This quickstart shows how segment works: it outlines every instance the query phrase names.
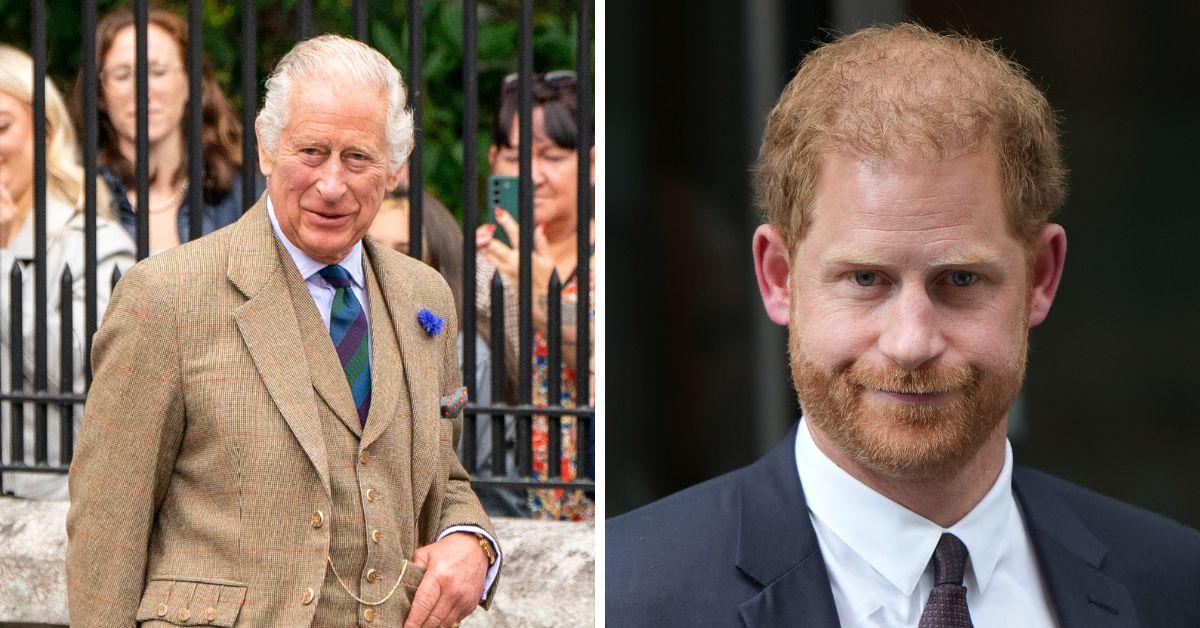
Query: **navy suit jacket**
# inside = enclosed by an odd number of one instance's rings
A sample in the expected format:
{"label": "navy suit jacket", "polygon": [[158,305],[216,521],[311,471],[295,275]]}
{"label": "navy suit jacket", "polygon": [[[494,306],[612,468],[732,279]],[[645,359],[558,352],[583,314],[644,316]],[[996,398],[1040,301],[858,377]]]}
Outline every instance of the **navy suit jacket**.
{"label": "navy suit jacket", "polygon": [[[615,627],[661,626],[834,627],[839,624],[827,572],[809,516],[794,460],[795,426],[788,437],[755,464],[688,489],[606,522],[606,624]],[[1200,627],[1200,533],[1162,517],[1110,499],[1037,471],[1017,466],[1013,472],[1013,484],[1060,627],[1065,628],[1143,627],[1147,628]]]}

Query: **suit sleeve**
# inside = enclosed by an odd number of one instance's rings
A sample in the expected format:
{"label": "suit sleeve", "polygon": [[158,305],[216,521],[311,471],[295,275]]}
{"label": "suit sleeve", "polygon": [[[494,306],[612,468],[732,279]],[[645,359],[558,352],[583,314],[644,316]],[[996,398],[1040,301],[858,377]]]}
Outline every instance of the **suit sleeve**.
{"label": "suit sleeve", "polygon": [[156,513],[165,496],[185,426],[184,407],[177,332],[178,294],[165,275],[157,275],[144,262],[131,269],[117,285],[93,347],[94,380],[85,408],[81,434],[69,475],[70,507],[67,519],[67,579],[71,626],[136,626],[136,612],[144,589],[149,543]]}
{"label": "suit sleeve", "polygon": [[[442,520],[439,527],[444,533],[453,527],[475,527],[484,530],[489,538],[497,541],[495,549],[499,550],[498,540],[492,524],[471,487],[469,475],[456,455],[463,428],[463,419],[461,414],[451,419],[445,419],[452,423],[452,438],[447,447],[443,447],[441,455],[449,461],[449,478],[442,508]],[[444,395],[460,389],[461,384],[461,372],[457,357],[456,338],[457,323],[451,305],[445,333],[441,334],[443,342],[442,389]],[[498,580],[500,563],[498,558],[495,572],[489,571],[490,584],[480,605],[488,609],[494,596]],[[497,557],[502,556],[501,552],[497,550]]]}

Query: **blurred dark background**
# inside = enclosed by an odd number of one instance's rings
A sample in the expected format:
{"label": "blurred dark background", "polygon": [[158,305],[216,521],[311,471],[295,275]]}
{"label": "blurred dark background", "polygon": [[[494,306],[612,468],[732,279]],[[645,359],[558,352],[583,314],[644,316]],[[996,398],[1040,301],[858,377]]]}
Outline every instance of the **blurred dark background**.
{"label": "blurred dark background", "polygon": [[785,333],[766,319],[756,290],[749,239],[759,219],[752,207],[748,173],[756,155],[765,115],[804,54],[836,32],[904,18],[993,40],[1025,67],[1061,115],[1071,193],[1057,220],[1067,228],[1069,243],[1065,278],[1048,322],[1033,331],[1029,370],[1012,439],[1017,460],[1134,504],[1200,527],[1200,333],[1200,283],[1192,275],[1200,246],[1200,192],[1197,187],[1200,111],[1193,96],[1200,92],[1200,2],[1095,3],[1086,0],[983,2],[925,0],[796,2],[783,0],[659,0],[653,3],[613,0],[607,3],[607,180],[606,511],[610,517],[751,462],[781,438],[798,415],[784,354]]}

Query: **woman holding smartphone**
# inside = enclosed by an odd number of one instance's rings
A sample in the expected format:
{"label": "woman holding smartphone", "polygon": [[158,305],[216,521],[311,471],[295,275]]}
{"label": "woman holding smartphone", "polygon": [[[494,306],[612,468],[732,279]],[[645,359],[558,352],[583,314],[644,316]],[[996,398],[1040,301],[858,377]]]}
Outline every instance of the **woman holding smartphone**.
{"label": "woman holding smartphone", "polygon": [[[576,75],[568,70],[535,75],[533,84],[532,135],[532,181],[534,188],[534,243],[532,259],[534,336],[533,347],[533,392],[535,405],[592,405],[592,399],[579,400],[576,394],[578,377],[594,378],[591,367],[585,375],[576,372],[577,329],[574,319],[580,284],[576,269],[578,265],[578,147]],[[486,224],[477,229],[476,244],[479,255],[477,279],[477,307],[484,322],[490,311],[490,281],[497,270],[505,282],[507,364],[515,366],[518,340],[516,311],[519,264],[519,227],[516,218],[501,208],[495,207],[496,224]],[[519,136],[517,74],[505,78],[491,146],[488,155],[493,175],[519,176]],[[535,516],[553,519],[581,520],[593,518],[594,506],[579,490],[541,489],[529,491],[529,506]],[[562,383],[560,400],[548,400],[548,288],[553,271],[562,281]],[[562,417],[560,470],[564,482],[576,478],[576,431],[573,417]],[[548,419],[537,415],[533,427],[534,477],[549,479],[548,440]],[[590,271],[586,284],[590,295],[594,295],[594,279]],[[509,245],[497,238],[497,229],[502,229],[508,239]],[[487,332],[487,323],[480,322],[479,331]]]}

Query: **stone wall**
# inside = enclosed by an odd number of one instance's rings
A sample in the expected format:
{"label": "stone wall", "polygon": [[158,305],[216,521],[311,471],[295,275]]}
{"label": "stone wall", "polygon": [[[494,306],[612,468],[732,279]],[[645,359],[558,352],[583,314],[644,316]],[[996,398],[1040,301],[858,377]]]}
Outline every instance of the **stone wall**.
{"label": "stone wall", "polygon": [[[501,585],[490,611],[478,611],[462,623],[464,627],[594,626],[594,527],[590,524],[533,521],[520,519],[496,519],[494,523],[506,554]],[[66,502],[33,502],[11,498],[0,498],[0,626],[65,626],[67,622],[67,601],[65,584]]]}

